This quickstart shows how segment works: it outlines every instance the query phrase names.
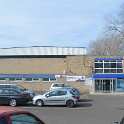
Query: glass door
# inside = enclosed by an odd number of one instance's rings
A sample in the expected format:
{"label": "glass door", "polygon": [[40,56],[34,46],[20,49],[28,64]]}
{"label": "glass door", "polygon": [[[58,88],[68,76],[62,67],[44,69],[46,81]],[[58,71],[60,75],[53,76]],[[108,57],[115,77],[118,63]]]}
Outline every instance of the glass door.
{"label": "glass door", "polygon": [[100,92],[103,93],[101,92],[106,93],[110,93],[115,91],[116,87],[116,80],[114,79],[99,79],[95,80],[95,92]]}
{"label": "glass door", "polygon": [[108,80],[103,80],[103,92],[107,92],[105,93],[111,92],[111,85],[110,81],[112,80],[110,80],[106,79]]}

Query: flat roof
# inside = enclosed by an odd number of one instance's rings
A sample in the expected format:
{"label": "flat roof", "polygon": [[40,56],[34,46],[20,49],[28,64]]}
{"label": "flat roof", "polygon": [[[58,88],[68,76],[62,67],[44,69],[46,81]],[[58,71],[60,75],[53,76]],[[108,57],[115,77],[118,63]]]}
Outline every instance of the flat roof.
{"label": "flat roof", "polygon": [[4,48],[0,48],[0,56],[24,56],[22,55],[26,56],[26,55],[28,56],[35,55],[33,56],[38,55],[42,55],[40,56],[47,55],[59,55],[57,56],[62,55],[86,55],[86,48],[84,47],[64,47],[48,46],[34,46],[30,47],[18,47]]}

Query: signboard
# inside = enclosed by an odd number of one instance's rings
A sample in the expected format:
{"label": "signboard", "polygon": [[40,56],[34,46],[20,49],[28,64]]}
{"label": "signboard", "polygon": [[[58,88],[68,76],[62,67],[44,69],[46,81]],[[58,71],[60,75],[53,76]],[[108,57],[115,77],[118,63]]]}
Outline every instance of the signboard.
{"label": "signboard", "polygon": [[67,74],[66,79],[66,81],[84,81],[85,80],[85,76],[68,76]]}

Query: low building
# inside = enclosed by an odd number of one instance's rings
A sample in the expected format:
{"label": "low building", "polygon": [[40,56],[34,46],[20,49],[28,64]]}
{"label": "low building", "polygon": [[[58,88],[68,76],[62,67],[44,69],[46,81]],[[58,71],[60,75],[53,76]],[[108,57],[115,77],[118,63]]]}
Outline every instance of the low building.
{"label": "low building", "polygon": [[1,82],[8,83],[18,83],[22,85],[24,84],[25,87],[30,87],[37,90],[39,89],[40,90],[44,89],[44,85],[46,90],[47,87],[48,88],[51,82],[56,81],[56,75],[66,75],[79,77],[82,76],[87,76],[92,73],[91,72],[91,68],[89,65],[90,62],[88,56],[87,58],[86,48],[84,47],[65,47],[45,46],[36,46],[32,47],[23,47],[5,48],[1,48],[0,51],[0,84]]}
{"label": "low building", "polygon": [[121,57],[112,57],[110,58],[97,58],[94,60],[94,64],[93,79],[93,88],[95,93],[111,93],[120,92],[124,92],[124,67],[123,69],[124,65],[124,59]]}

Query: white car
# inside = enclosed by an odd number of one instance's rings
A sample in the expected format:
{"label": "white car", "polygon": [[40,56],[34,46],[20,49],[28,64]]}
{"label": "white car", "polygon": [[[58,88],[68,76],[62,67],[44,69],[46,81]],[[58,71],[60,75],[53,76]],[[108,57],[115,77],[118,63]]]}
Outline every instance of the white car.
{"label": "white car", "polygon": [[70,89],[59,88],[61,89],[57,89],[50,91],[47,92],[42,95],[38,95],[34,96],[33,100],[33,104],[38,106],[49,105],[65,105],[69,107],[75,107],[73,106],[77,105],[77,103],[79,99],[79,97],[73,93],[74,92]]}
{"label": "white car", "polygon": [[65,84],[66,83],[52,83],[50,87],[50,90],[61,88],[70,88],[70,86]]}

